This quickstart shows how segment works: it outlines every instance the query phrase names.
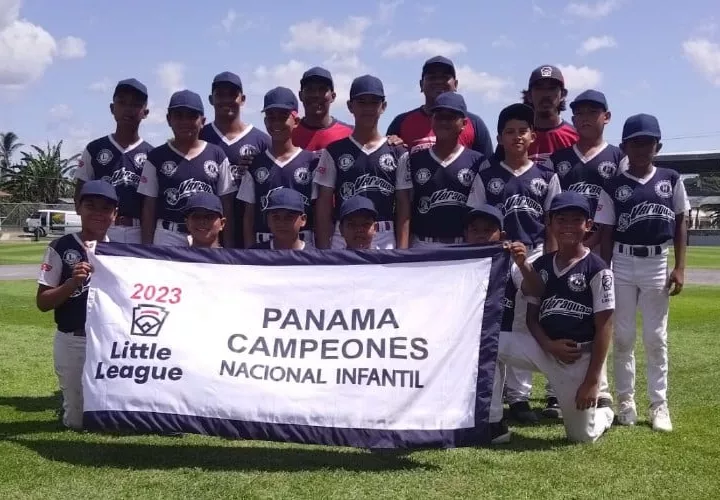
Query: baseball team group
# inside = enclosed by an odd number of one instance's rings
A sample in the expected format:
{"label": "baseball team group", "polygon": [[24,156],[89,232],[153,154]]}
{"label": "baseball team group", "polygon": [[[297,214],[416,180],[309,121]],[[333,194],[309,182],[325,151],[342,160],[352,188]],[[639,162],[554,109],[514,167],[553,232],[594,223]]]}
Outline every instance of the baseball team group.
{"label": "baseball team group", "polygon": [[[278,86],[264,94],[264,131],[241,120],[246,98],[240,76],[226,71],[213,77],[208,98],[215,119],[206,122],[203,97],[186,89],[172,94],[166,114],[173,138],[156,148],[142,139],[138,130],[148,114],[148,88],[134,78],[119,81],[109,108],[117,124],[114,132],[88,143],[76,172],[76,206],[83,230],[50,242],[40,270],[37,308],[55,313],[54,363],[63,395],[63,424],[82,430],[82,374],[86,346],[85,313],[91,270],[87,255],[97,241],[199,248],[238,248],[283,251],[371,251],[503,242],[513,261],[508,276],[490,416],[493,444],[507,443],[511,438],[508,422],[537,423],[540,419],[529,403],[533,372],[541,372],[547,379],[544,416],[562,420],[570,441],[595,442],[612,424],[633,425],[638,421],[635,393],[636,312],[640,310],[646,358],[650,424],[657,431],[672,431],[668,400],[667,322],[670,296],[681,292],[684,280],[687,196],[678,173],[652,164],[661,147],[661,126],[652,114],[636,114],[625,119],[620,146],[609,145],[602,135],[612,116],[604,93],[588,88],[568,104],[564,77],[559,68],[545,64],[532,71],[521,101],[505,107],[498,116],[495,142],[483,119],[468,111],[452,60],[438,55],[423,63],[418,84],[426,102],[395,117],[384,134],[377,127],[387,104],[382,80],[369,74],[354,79],[345,103],[355,123],[338,122],[330,112],[337,97],[331,72],[318,66],[306,70],[296,90]],[[608,387],[606,359],[612,344],[615,398]],[[674,246],[674,263],[669,263],[669,247]],[[569,106],[572,124],[562,118]]]}

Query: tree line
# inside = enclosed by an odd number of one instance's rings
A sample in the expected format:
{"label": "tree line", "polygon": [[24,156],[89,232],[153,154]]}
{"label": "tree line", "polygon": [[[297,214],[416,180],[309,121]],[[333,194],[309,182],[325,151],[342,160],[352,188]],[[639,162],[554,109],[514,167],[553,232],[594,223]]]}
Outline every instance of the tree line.
{"label": "tree line", "polygon": [[77,154],[67,158],[62,155],[62,141],[55,143],[48,143],[43,147],[31,144],[28,149],[23,149],[24,144],[20,143],[17,135],[12,131],[0,133],[0,201],[11,202],[57,203],[61,198],[73,198],[73,173],[81,156]]}

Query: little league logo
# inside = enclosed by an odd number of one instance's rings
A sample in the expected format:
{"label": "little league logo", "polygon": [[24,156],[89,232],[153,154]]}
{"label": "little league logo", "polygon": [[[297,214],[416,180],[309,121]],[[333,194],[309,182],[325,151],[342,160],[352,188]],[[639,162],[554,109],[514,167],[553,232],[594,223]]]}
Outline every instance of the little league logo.
{"label": "little league logo", "polygon": [[157,337],[169,313],[167,309],[161,306],[150,304],[140,304],[133,308],[133,312],[131,328],[131,335],[150,337]]}
{"label": "little league logo", "polygon": [[624,185],[617,188],[615,194],[615,198],[620,202],[625,202],[633,195],[633,190],[630,186]]}
{"label": "little league logo", "polygon": [[350,154],[344,154],[339,157],[337,164],[341,171],[346,171],[351,168],[354,164],[355,158]]}
{"label": "little league logo", "polygon": [[260,167],[255,171],[254,176],[257,182],[260,184],[264,183],[267,180],[269,176],[269,172],[267,168],[265,167]]}
{"label": "little league logo", "polygon": [[457,177],[458,180],[463,186],[468,187],[471,185],[474,179],[474,175],[472,171],[467,168],[463,168],[458,172]]}
{"label": "little league logo", "polygon": [[417,183],[421,185],[423,185],[430,180],[431,176],[430,170],[426,168],[421,168],[416,172],[415,177]]}
{"label": "little league logo", "polygon": [[172,177],[176,172],[178,168],[177,164],[175,162],[171,161],[167,161],[162,164],[160,169],[161,173],[167,177]]}
{"label": "little league logo", "polygon": [[614,162],[608,161],[604,161],[599,164],[598,168],[598,172],[603,178],[607,179],[611,178],[615,174],[617,170],[617,166]]}
{"label": "little league logo", "polygon": [[379,161],[380,166],[383,171],[390,172],[394,171],[397,167],[396,165],[395,158],[390,154],[384,154],[380,156]]}
{"label": "little league logo", "polygon": [[499,178],[492,178],[488,183],[487,189],[494,195],[498,195],[504,190],[505,184],[503,180]]}
{"label": "little league logo", "polygon": [[293,176],[296,183],[302,185],[306,185],[310,183],[311,177],[308,167],[299,167],[293,172]]}
{"label": "little league logo", "polygon": [[134,156],[133,160],[137,168],[142,168],[147,157],[148,156],[144,153],[139,153]]}
{"label": "little league logo", "polygon": [[218,177],[219,170],[216,161],[209,160],[203,163],[204,171],[207,177],[214,180]]}
{"label": "little league logo", "polygon": [[106,165],[110,163],[111,162],[113,158],[113,154],[112,153],[109,149],[102,149],[98,154],[96,158],[98,162],[102,165]]}
{"label": "little league logo", "polygon": [[556,166],[556,172],[560,177],[564,176],[571,170],[572,166],[570,162],[566,161],[560,161]]}
{"label": "little league logo", "polygon": [[660,180],[655,185],[655,191],[658,196],[662,198],[671,198],[673,195],[672,183],[668,180]]}
{"label": "little league logo", "polygon": [[547,192],[548,186],[547,182],[543,179],[538,177],[539,178],[532,179],[530,183],[530,190],[537,196],[543,196]]}

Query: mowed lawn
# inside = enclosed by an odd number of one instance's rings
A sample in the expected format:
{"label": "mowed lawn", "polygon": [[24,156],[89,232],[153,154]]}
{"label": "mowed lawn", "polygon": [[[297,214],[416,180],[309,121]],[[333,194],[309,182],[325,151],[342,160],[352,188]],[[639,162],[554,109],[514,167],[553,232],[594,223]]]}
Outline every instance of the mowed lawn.
{"label": "mowed lawn", "polygon": [[[404,455],[372,454],[362,450],[229,440],[189,435],[183,437],[113,436],[63,431],[56,422],[56,382],[52,366],[52,316],[36,311],[33,298],[35,285],[28,281],[0,283],[0,498],[272,498],[343,499],[366,498],[550,498],[554,499],[601,498],[714,498],[720,490],[720,451],[718,359],[720,355],[720,337],[717,330],[719,288],[690,287],[672,301],[671,332],[671,407],[675,430],[672,434],[656,434],[648,427],[642,350],[639,345],[638,402],[643,423],[634,428],[614,428],[595,445],[569,445],[561,425],[549,423],[536,427],[516,428],[512,443],[494,448],[423,451]],[[543,384],[537,379],[536,389],[541,390]]]}
{"label": "mowed lawn", "polygon": [[[0,265],[15,264],[30,264],[39,263],[50,240],[46,239],[39,242],[0,243]],[[720,269],[720,247],[688,247],[687,264],[687,268],[714,269]],[[673,262],[673,255],[670,255],[670,262]]]}

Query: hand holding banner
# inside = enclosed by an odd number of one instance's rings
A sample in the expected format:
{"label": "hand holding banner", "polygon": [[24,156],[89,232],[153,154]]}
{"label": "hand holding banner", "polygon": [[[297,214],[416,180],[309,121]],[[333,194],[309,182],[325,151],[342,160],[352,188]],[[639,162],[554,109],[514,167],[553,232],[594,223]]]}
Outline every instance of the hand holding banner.
{"label": "hand holding banner", "polygon": [[100,244],[92,258],[93,269],[87,321],[88,348],[83,380],[87,429],[201,433],[226,437],[374,448],[467,446],[488,442],[488,412],[497,353],[497,341],[509,256],[500,245],[395,251],[277,251],[213,250],[109,244]]}

